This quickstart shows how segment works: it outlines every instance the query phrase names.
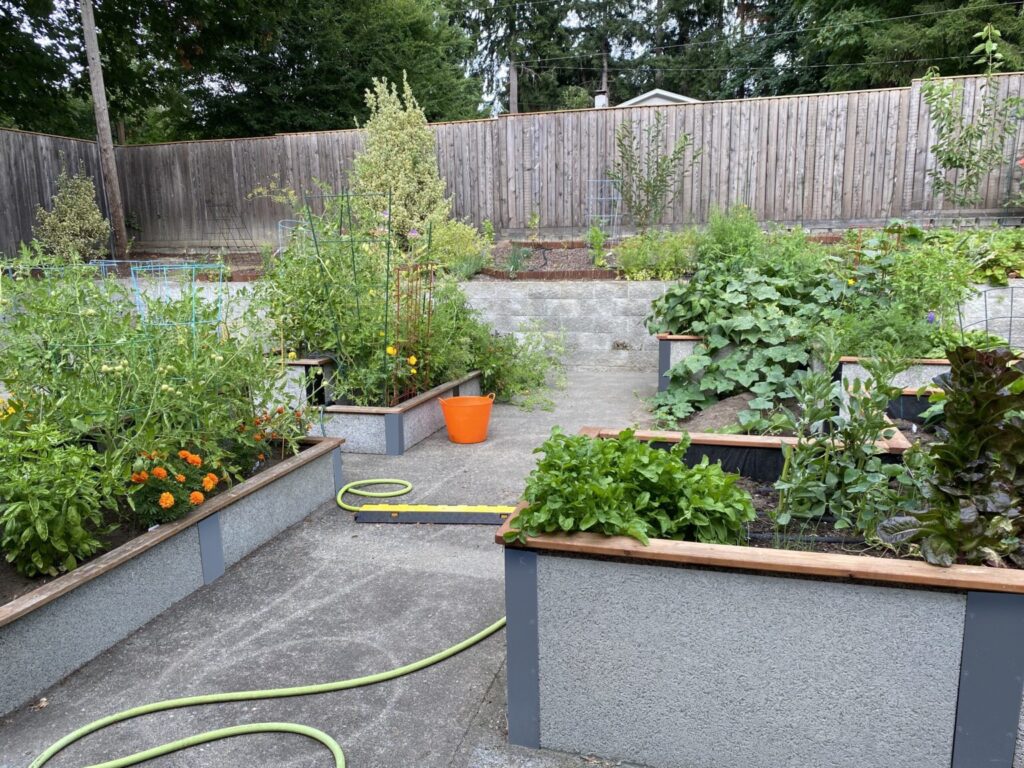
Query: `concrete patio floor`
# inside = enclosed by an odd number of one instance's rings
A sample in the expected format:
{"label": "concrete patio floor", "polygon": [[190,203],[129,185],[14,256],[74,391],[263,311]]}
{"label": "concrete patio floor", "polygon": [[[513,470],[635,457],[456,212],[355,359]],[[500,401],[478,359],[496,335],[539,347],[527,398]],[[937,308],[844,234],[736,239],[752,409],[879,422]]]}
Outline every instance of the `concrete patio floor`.
{"label": "concrete patio floor", "polygon": [[[328,505],[242,560],[214,583],[194,593],[47,691],[45,707],[26,707],[0,719],[0,768],[21,768],[52,742],[87,722],[122,709],[165,698],[203,693],[317,683],[359,676],[396,667],[445,649],[502,617],[504,610],[502,553],[491,526],[358,525],[346,514]],[[586,757],[509,747],[505,731],[505,636],[502,632],[448,661],[410,676],[367,688],[306,697],[193,708],[148,716],[117,725],[68,749],[48,765],[59,767],[92,764],[201,731],[247,722],[278,721],[299,723],[322,729],[339,740],[351,768],[564,768],[623,765]],[[655,372],[570,372],[568,389],[555,394],[556,410],[527,412],[508,406],[495,406],[488,443],[472,446],[451,445],[441,431],[400,458],[347,454],[344,458],[346,480],[382,476],[403,477],[416,485],[406,502],[515,503],[534,461],[533,450],[556,424],[571,433],[584,425],[625,426],[644,417],[639,398],[654,394]],[[154,760],[150,765],[168,767],[258,766],[315,767],[331,765],[330,755],[318,744],[293,735],[260,735],[230,739]]]}

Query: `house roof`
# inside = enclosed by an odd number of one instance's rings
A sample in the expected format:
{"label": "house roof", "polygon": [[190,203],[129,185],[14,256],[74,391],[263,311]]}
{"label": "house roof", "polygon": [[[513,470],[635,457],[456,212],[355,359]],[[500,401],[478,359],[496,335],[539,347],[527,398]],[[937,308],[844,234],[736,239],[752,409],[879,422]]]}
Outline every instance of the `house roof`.
{"label": "house roof", "polygon": [[620,107],[642,105],[648,102],[658,100],[662,102],[675,103],[691,103],[698,102],[699,100],[666,90],[656,88],[616,105]]}

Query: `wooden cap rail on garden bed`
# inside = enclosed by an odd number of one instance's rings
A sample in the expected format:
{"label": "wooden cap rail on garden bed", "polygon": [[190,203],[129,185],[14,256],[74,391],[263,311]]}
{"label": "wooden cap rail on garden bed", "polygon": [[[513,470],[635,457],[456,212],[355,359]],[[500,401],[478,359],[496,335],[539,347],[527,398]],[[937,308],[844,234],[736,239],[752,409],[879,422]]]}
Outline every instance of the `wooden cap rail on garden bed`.
{"label": "wooden cap rail on garden bed", "polygon": [[[790,436],[746,435],[734,435],[717,433],[638,430],[634,434],[637,439],[647,442],[664,443],[679,443],[683,435],[688,434],[691,440],[691,445],[701,445],[748,448],[780,448],[785,445],[797,445],[800,439]],[[881,440],[877,444],[885,453],[902,454],[911,447],[910,441],[893,425],[894,434],[890,438]],[[623,430],[608,428],[584,427],[578,433],[592,437],[615,438]]]}
{"label": "wooden cap rail on garden bed", "polygon": [[0,627],[8,624],[147,551],[160,543],[237,501],[255,492],[301,466],[329,453],[346,441],[339,438],[308,437],[301,442],[309,447],[299,453],[253,476],[208,500],[181,518],[144,533],[116,548],[0,606]]}
{"label": "wooden cap rail on garden bed", "polygon": [[686,565],[692,565],[817,577],[888,583],[944,589],[985,591],[1024,594],[1024,570],[963,565],[941,568],[922,561],[851,555],[762,548],[655,539],[647,545],[626,536],[605,536],[593,533],[547,534],[528,538],[525,544],[505,542],[504,535],[510,528],[511,522],[526,505],[522,503],[497,531],[494,541],[505,546],[564,553]]}

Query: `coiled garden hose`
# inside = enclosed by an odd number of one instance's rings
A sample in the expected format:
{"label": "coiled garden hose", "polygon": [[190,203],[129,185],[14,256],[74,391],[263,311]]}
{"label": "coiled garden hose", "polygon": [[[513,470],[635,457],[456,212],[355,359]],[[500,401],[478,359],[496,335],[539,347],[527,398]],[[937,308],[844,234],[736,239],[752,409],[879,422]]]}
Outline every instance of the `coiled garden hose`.
{"label": "coiled garden hose", "polygon": [[[229,692],[164,700],[124,710],[92,722],[67,735],[49,747],[30,764],[29,768],[41,768],[65,748],[87,736],[112,725],[141,716],[179,708],[212,704],[321,694],[367,686],[395,679],[421,670],[445,660],[469,648],[502,629],[506,623],[504,616],[492,625],[446,650],[407,665],[384,672],[341,681],[285,688]],[[191,747],[236,736],[260,733],[288,733],[304,736],[320,743],[332,753],[335,768],[345,768],[346,763],[343,751],[335,739],[318,729],[300,724],[276,722],[263,722],[228,727],[202,733],[167,743],[123,757],[93,765],[87,768],[124,768]],[[412,490],[412,484],[402,479],[377,478],[350,482],[338,492],[336,499],[339,506],[348,511],[358,511],[358,507],[344,503],[343,496],[347,493],[368,498],[390,498],[403,495]],[[370,485],[398,485],[396,489],[385,491],[367,491],[362,488]]]}
{"label": "coiled garden hose", "polygon": [[[356,480],[345,485],[337,493],[336,500],[339,507],[350,512],[358,512],[359,508],[343,501],[343,497],[347,494],[369,498],[392,498],[404,495],[410,492],[413,487],[411,483],[405,480],[390,478],[371,478],[373,479]],[[396,489],[385,491],[367,491],[362,488],[371,485],[398,485]]]}
{"label": "coiled garden hose", "polygon": [[[49,747],[31,763],[30,768],[41,768],[65,748],[89,735],[112,725],[144,715],[191,706],[321,694],[367,686],[395,679],[421,670],[445,660],[469,648],[502,629],[507,622],[504,617],[485,629],[447,649],[418,661],[385,672],[334,682],[294,687],[209,694],[165,700],[135,707],[105,717],[88,724],[67,735]],[[190,747],[235,736],[259,733],[288,733],[301,735],[319,742],[332,752],[335,768],[345,768],[345,757],[339,744],[329,735],[315,728],[299,724],[275,722],[265,722],[234,726],[206,732],[163,744],[131,755],[92,765],[87,768],[124,768]]]}

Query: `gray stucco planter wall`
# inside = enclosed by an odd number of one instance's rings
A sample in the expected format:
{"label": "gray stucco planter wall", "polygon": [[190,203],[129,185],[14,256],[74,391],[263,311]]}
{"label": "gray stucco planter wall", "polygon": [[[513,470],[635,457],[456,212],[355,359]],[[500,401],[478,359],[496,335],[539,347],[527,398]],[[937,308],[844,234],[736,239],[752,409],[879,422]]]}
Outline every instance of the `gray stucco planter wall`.
{"label": "gray stucco planter wall", "polygon": [[21,706],[203,585],[219,577],[227,567],[333,498],[341,482],[340,441],[319,439],[303,452],[210,499],[183,519],[161,526],[0,607],[0,715]]}
{"label": "gray stucco planter wall", "polygon": [[[887,561],[878,572],[877,558],[655,541],[647,549],[628,539],[575,534],[537,537],[523,547],[506,547],[506,609],[508,617],[509,738],[512,742],[664,768],[699,766],[706,768],[939,768],[1018,768],[1022,758],[1015,756],[1024,681],[1024,655],[1017,635],[1024,627],[1024,573],[1000,574],[991,569],[937,569],[920,562]],[[985,585],[987,578],[998,592],[952,585]],[[898,583],[903,572],[920,583]],[[747,555],[750,563],[727,567]]]}
{"label": "gray stucco planter wall", "polygon": [[343,451],[357,453],[399,455],[444,427],[444,417],[438,400],[452,396],[481,394],[481,375],[476,371],[460,379],[450,381],[396,406],[387,408],[333,405],[325,407],[321,423],[318,413],[312,412],[313,429],[327,436],[344,438]]}
{"label": "gray stucco planter wall", "polygon": [[658,392],[667,390],[669,383],[668,372],[677,364],[693,354],[702,340],[701,336],[687,335],[679,335],[663,333],[656,336],[659,351],[658,364]]}

